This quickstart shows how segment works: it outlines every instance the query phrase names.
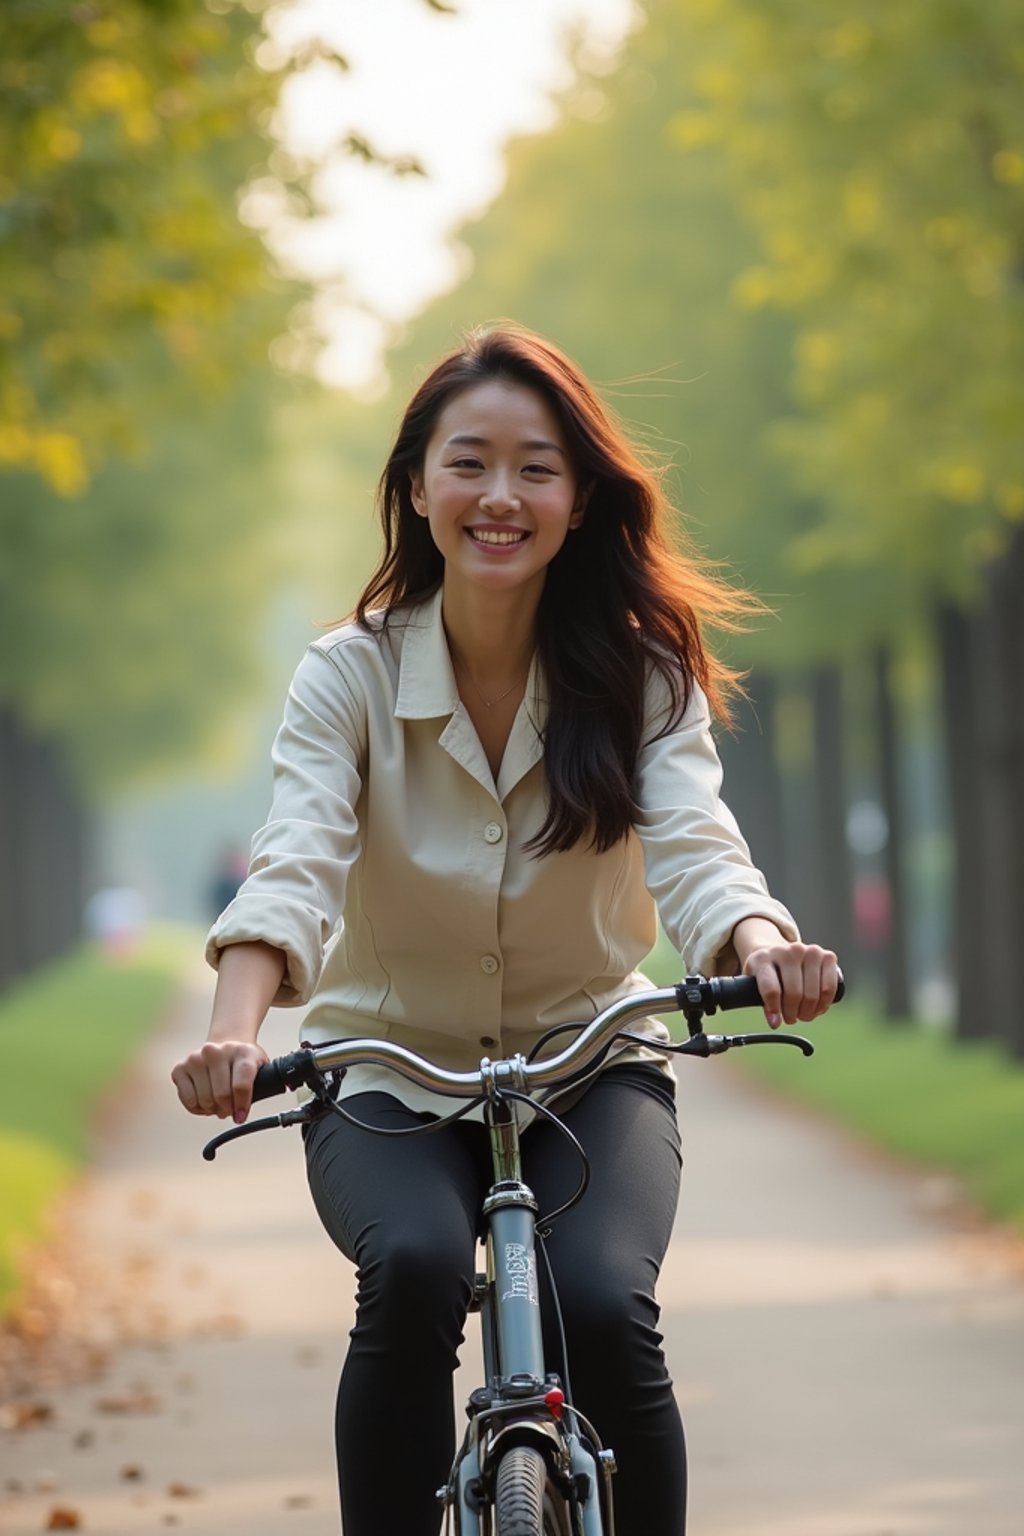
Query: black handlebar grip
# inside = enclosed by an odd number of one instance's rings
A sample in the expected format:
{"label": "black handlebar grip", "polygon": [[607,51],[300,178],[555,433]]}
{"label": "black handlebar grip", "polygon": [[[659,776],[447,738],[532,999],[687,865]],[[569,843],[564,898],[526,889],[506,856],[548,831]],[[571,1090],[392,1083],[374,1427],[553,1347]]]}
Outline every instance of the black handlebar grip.
{"label": "black handlebar grip", "polygon": [[[708,984],[711,995],[718,1008],[724,1011],[760,1005],[761,1000],[755,977],[749,976],[732,977],[712,978]],[[841,1001],[845,994],[845,980],[840,970],[835,1002]]]}
{"label": "black handlebar grip", "polygon": [[259,1068],[253,1085],[252,1101],[255,1102],[282,1094],[287,1091],[288,1086],[282,1068],[283,1064],[282,1060],[272,1060]]}
{"label": "black handlebar grip", "polygon": [[718,977],[710,979],[708,986],[711,997],[719,1010],[726,1011],[742,1008],[757,1006],[762,1002],[756,980],[753,976],[742,975],[733,977]]}
{"label": "black handlebar grip", "polygon": [[307,1046],[296,1051],[270,1061],[259,1068],[254,1083],[252,1098],[253,1102],[282,1094],[289,1090],[295,1090],[304,1084],[311,1085],[318,1080],[312,1051]]}

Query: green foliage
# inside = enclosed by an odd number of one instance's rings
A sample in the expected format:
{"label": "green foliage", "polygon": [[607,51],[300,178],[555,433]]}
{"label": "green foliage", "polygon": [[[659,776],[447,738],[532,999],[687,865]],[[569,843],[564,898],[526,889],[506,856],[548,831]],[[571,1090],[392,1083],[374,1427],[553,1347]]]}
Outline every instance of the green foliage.
{"label": "green foliage", "polygon": [[282,390],[256,374],[246,387],[195,416],[170,417],[152,426],[149,452],[138,463],[110,463],[98,471],[86,492],[73,500],[60,497],[32,475],[9,475],[0,513],[0,538],[7,557],[0,567],[0,689],[35,733],[57,736],[69,750],[82,784],[103,793],[150,770],[176,764],[218,740],[228,702],[248,695],[260,680],[260,654],[253,641],[275,585],[294,576],[305,552],[303,508],[289,506],[277,473],[275,415]]}
{"label": "green foliage", "polygon": [[745,221],[757,234],[761,251],[734,283],[734,302],[751,313],[771,308],[793,317],[791,377],[798,410],[779,420],[771,436],[805,492],[819,499],[823,517],[793,548],[799,567],[812,574],[831,564],[870,572],[882,561],[895,563],[905,586],[962,598],[970,592],[972,573],[1001,551],[1024,508],[1024,288],[1020,280],[1024,214],[1024,3],[1009,0],[978,6],[963,0],[904,6],[869,0],[839,17],[805,0],[701,0],[692,6],[695,49],[680,61],[681,86],[697,103],[676,113],[669,126],[684,159],[712,154],[723,165]]}
{"label": "green foliage", "polygon": [[136,952],[116,962],[89,948],[47,969],[5,996],[0,1006],[0,1054],[5,1066],[0,1078],[0,1309],[9,1303],[17,1280],[19,1257],[44,1233],[46,1215],[57,1195],[67,1188],[87,1157],[97,1108],[120,1079],[138,1047],[166,1007],[193,941],[171,930],[149,938]]}
{"label": "green foliage", "polygon": [[0,17],[0,464],[34,472],[62,495],[78,495],[107,456],[138,450],[157,415],[199,394],[225,392],[247,368],[264,365],[268,348],[298,290],[275,286],[261,239],[238,219],[239,194],[268,152],[264,134],[279,78],[256,67],[253,52],[261,24],[248,8],[221,4],[215,10],[189,0],[10,0]]}
{"label": "green foliage", "polygon": [[555,133],[514,145],[506,190],[480,222],[462,232],[473,265],[467,281],[428,310],[397,366],[419,365],[467,326],[506,313],[549,334],[572,352],[658,449],[670,454],[686,524],[701,546],[769,599],[782,617],[741,647],[741,660],[778,667],[841,657],[868,640],[912,636],[938,593],[962,598],[1024,510],[1024,360],[1020,268],[1024,181],[1023,0],[976,7],[964,0],[909,7],[871,0],[852,17],[834,17],[806,0],[647,1],[647,22],[627,44],[621,68],[607,78],[581,80]]}

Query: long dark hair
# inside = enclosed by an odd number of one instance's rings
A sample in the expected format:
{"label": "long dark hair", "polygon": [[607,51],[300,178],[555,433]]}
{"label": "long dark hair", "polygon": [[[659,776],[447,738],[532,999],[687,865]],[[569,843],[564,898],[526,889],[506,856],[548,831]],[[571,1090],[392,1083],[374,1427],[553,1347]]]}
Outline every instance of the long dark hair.
{"label": "long dark hair", "polygon": [[544,757],[549,799],[546,819],[530,846],[537,855],[569,850],[585,837],[599,853],[626,836],[638,812],[633,782],[644,731],[645,678],[652,664],[667,681],[674,707],[665,731],[686,711],[695,682],[703,689],[715,714],[727,721],[729,696],[738,688],[738,675],[709,653],[701,634],[702,620],[733,631],[763,608],[756,598],[721,579],[686,546],[662,489],[659,471],[641,460],[622,429],[576,365],[548,341],[516,325],[505,322],[470,333],[462,347],[444,357],[421,384],[408,405],[378,487],[377,503],[384,534],[384,554],[354,610],[359,623],[368,627],[368,612],[421,602],[441,585],[445,564],[411,498],[411,475],[422,468],[427,446],[441,412],[457,393],[495,378],[529,387],[542,396],[559,419],[579,485],[591,487],[582,524],[570,534],[549,567],[537,615],[537,648],[547,681],[550,708],[544,732]]}

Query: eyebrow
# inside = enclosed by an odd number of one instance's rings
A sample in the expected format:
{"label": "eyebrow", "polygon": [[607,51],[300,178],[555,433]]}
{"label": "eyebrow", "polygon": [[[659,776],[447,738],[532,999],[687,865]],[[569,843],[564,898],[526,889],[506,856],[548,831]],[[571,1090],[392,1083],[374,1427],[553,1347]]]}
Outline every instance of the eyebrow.
{"label": "eyebrow", "polygon": [[[466,446],[487,447],[491,446],[491,441],[484,437],[471,434],[462,433],[454,435],[447,440],[446,446]],[[534,451],[553,451],[565,457],[564,451],[557,443],[544,439],[535,439],[522,441],[518,446],[523,449]]]}

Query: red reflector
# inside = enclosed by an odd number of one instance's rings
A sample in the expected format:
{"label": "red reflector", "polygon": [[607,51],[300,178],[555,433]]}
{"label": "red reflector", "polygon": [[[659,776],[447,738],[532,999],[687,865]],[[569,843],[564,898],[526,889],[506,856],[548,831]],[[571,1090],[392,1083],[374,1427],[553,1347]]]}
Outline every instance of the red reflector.
{"label": "red reflector", "polygon": [[557,1421],[561,1418],[565,1400],[563,1392],[558,1388],[553,1388],[545,1394],[544,1401],[552,1415]]}

